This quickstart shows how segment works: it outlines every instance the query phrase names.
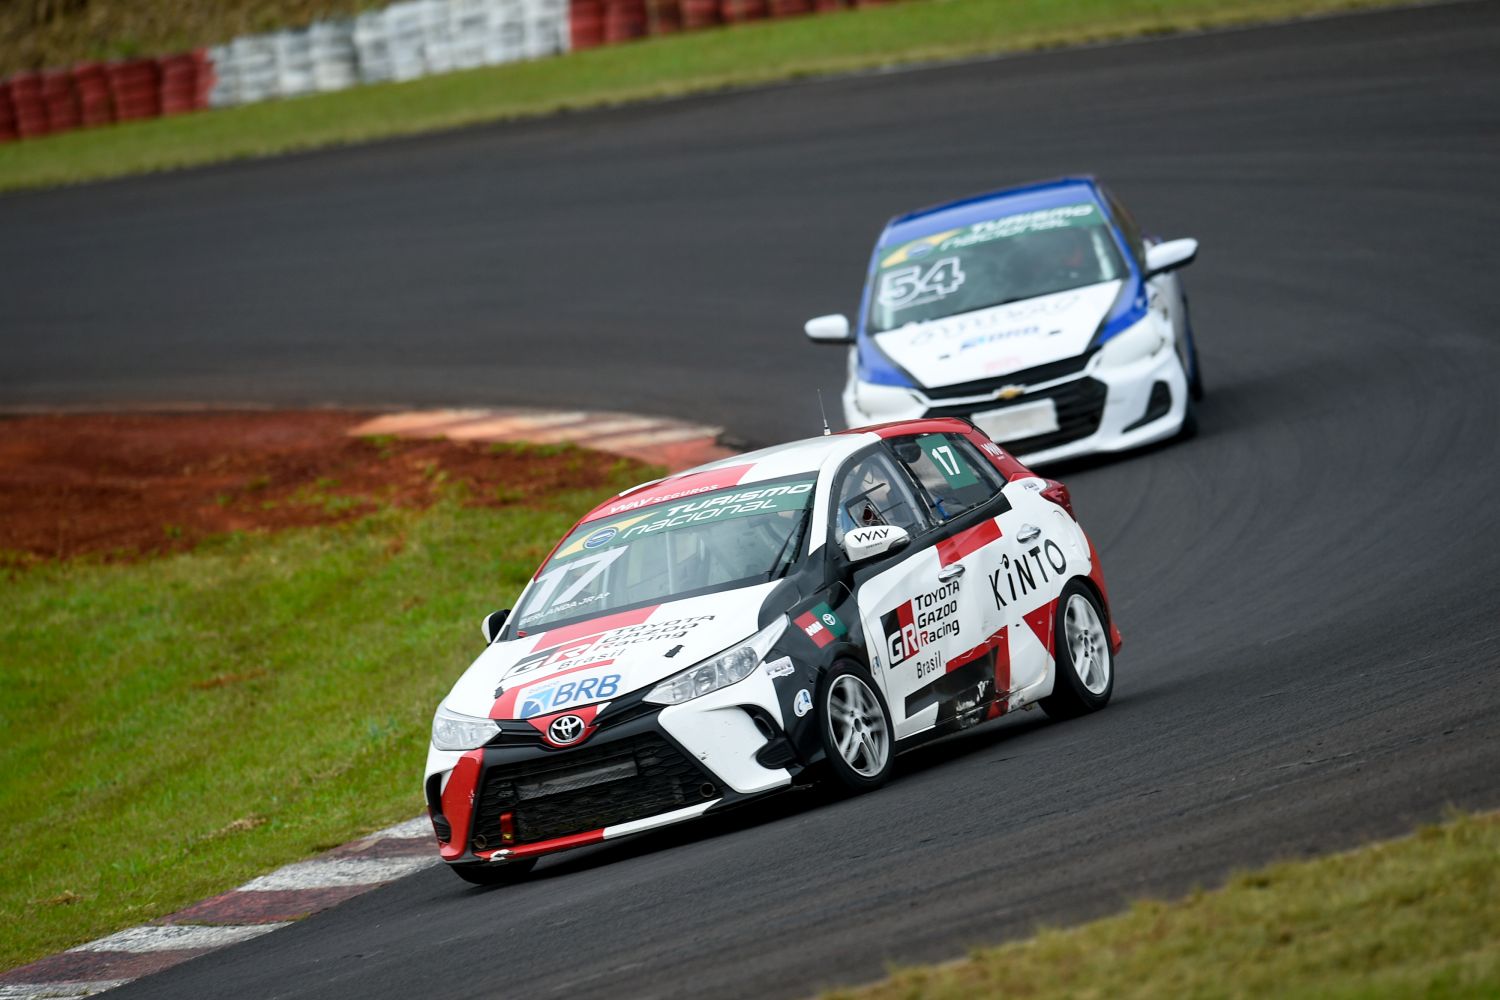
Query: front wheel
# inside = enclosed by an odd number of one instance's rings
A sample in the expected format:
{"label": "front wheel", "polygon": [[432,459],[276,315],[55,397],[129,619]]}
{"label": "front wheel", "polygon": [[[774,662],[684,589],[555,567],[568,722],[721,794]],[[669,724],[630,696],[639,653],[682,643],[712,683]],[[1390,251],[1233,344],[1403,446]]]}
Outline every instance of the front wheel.
{"label": "front wheel", "polygon": [[821,687],[820,737],[834,781],[848,790],[858,792],[876,789],[888,780],[893,764],[893,731],[888,712],[869,675],[855,663],[843,661],[835,664]]}
{"label": "front wheel", "polygon": [[506,862],[479,862],[450,865],[451,869],[458,877],[471,884],[488,886],[513,884],[525,880],[537,863],[536,857]]}
{"label": "front wheel", "polygon": [[1102,709],[1110,700],[1114,680],[1112,655],[1102,612],[1092,591],[1075,580],[1065,588],[1058,602],[1058,614],[1055,624],[1055,676],[1053,693],[1039,702],[1043,710],[1052,718],[1071,718]]}

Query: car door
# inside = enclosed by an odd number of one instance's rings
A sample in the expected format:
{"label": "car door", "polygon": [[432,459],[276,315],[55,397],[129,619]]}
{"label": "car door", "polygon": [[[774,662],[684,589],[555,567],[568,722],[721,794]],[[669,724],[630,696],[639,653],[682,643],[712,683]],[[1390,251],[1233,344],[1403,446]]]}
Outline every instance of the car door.
{"label": "car door", "polygon": [[940,536],[911,479],[882,444],[859,454],[846,463],[834,485],[831,536],[837,546],[852,528],[890,523],[906,530],[913,540],[902,550],[854,566],[852,584],[872,673],[889,706],[897,740],[931,726],[936,711],[910,710],[912,694],[940,673],[957,648],[958,637],[947,623],[956,621],[956,609],[939,600],[946,586],[936,546]]}
{"label": "car door", "polygon": [[966,725],[999,714],[1016,683],[1010,650],[1016,628],[1023,625],[1016,603],[992,586],[1022,555],[1015,539],[1021,527],[995,468],[963,434],[931,432],[892,439],[893,452],[918,484],[919,495],[936,524],[938,576],[953,592],[948,596],[956,606],[958,622],[953,631],[954,641],[941,675],[928,678],[926,685],[907,700],[914,710],[936,705],[933,723]]}

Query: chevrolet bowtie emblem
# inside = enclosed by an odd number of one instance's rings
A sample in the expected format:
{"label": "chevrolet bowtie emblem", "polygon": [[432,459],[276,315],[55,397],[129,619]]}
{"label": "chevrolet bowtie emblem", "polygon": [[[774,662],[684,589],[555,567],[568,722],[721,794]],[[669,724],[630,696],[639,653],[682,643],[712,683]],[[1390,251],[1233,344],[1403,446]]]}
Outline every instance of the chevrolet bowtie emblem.
{"label": "chevrolet bowtie emblem", "polygon": [[998,395],[998,399],[1005,401],[1011,400],[1023,395],[1026,391],[1024,387],[1015,385],[1007,385],[999,390]]}

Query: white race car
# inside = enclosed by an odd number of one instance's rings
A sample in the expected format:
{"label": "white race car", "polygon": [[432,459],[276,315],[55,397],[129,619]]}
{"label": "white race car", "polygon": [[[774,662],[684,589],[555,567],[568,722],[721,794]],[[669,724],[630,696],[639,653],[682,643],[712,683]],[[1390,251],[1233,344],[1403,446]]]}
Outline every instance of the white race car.
{"label": "white race car", "polygon": [[494,612],[483,623],[489,645],[455,685],[434,716],[424,789],[441,856],[466,881],[491,885],[524,876],[540,856],[688,820],[823,775],[856,791],[876,788],[888,778],[895,753],[921,741],[1036,704],[1058,718],[1098,710],[1111,698],[1118,639],[1094,547],[1074,519],[1066,488],[1036,476],[966,421],[941,419],[894,424],[807,440],[721,461],[628,491],[594,509],[560,542],[518,598],[514,612]]}
{"label": "white race car", "polygon": [[1095,179],[1084,176],[1005,190],[899,216],[886,225],[872,258],[856,330],[842,314],[817,317],[806,324],[806,334],[814,342],[851,345],[843,406],[849,426],[942,415],[967,417],[1030,465],[1138,447],[1196,430],[1193,403],[1204,391],[1185,298],[1175,271],[1195,259],[1198,243],[1190,238],[1159,242],[1144,236],[1122,204]]}

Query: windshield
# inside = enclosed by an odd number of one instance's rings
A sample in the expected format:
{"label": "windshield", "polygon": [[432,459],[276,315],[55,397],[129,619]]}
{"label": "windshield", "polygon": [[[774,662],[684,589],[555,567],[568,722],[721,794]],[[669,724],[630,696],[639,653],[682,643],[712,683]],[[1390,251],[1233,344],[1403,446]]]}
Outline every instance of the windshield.
{"label": "windshield", "polygon": [[872,333],[1117,279],[1123,275],[1123,262],[1099,207],[1088,202],[1008,216],[934,234],[902,245],[876,262],[867,328]]}
{"label": "windshield", "polygon": [[535,631],[568,620],[684,597],[697,593],[767,582],[783,575],[795,560],[814,493],[815,477],[808,476],[724,489],[580,524],[563,542],[530,587],[514,620],[519,631]]}

